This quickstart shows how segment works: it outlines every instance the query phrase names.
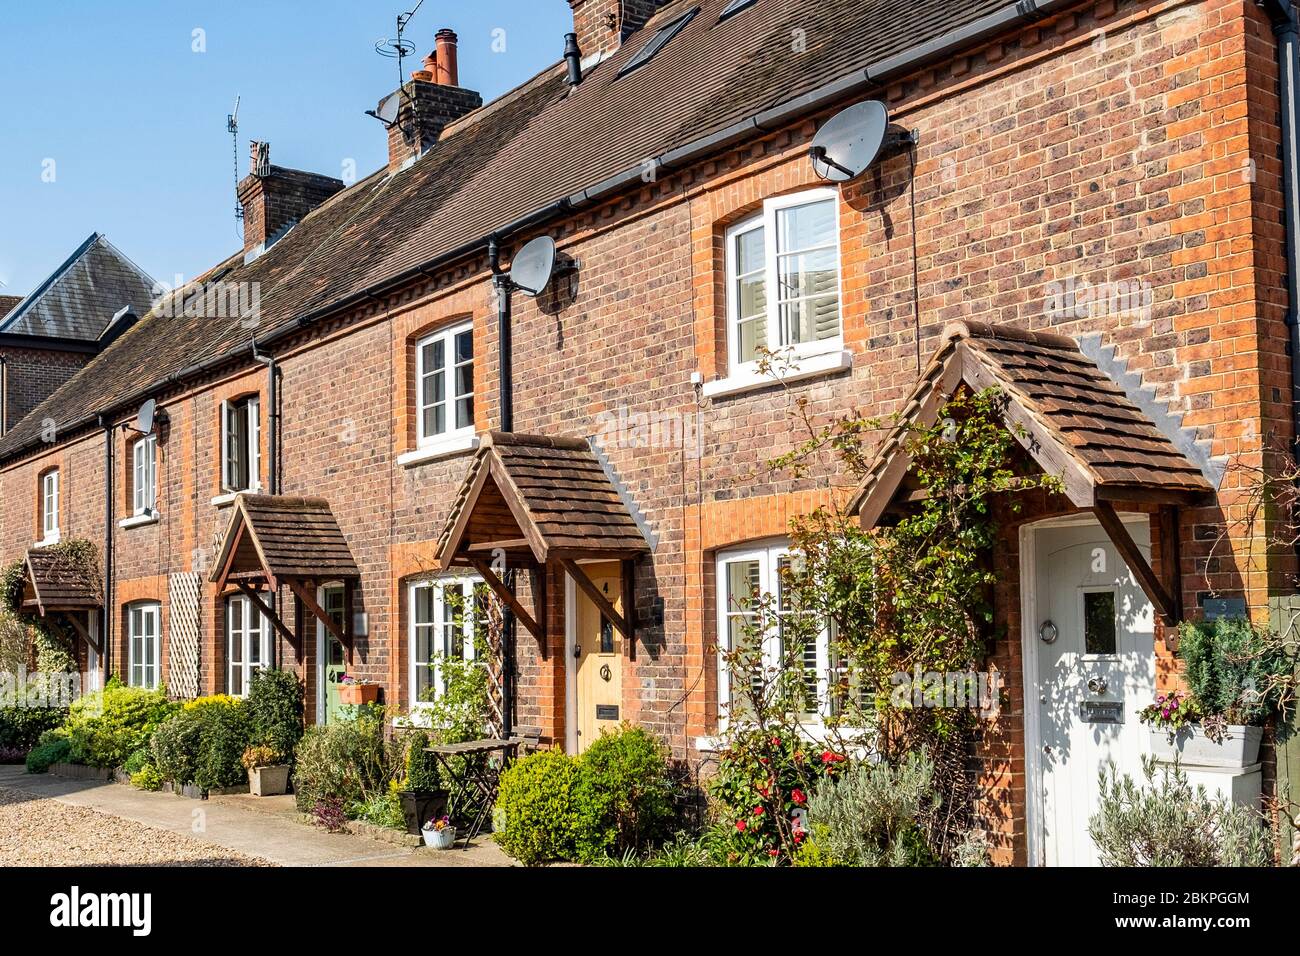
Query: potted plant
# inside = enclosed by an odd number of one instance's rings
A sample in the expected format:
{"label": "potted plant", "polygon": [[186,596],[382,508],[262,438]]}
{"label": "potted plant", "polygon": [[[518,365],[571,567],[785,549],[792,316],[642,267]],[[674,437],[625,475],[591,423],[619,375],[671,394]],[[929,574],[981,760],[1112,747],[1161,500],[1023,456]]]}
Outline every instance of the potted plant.
{"label": "potted plant", "polygon": [[1185,665],[1185,677],[1191,691],[1161,695],[1138,716],[1151,727],[1152,750],[1157,759],[1194,766],[1242,770],[1257,763],[1264,727],[1271,719],[1290,709],[1293,699],[1295,663],[1277,636],[1242,619],[1218,619],[1206,622],[1186,622],[1180,626],[1178,656]]}
{"label": "potted plant", "polygon": [[449,817],[445,815],[429,822],[422,830],[425,845],[434,849],[444,850],[451,849],[456,839],[456,828],[451,825]]}
{"label": "potted plant", "polygon": [[251,794],[258,797],[276,796],[286,794],[290,769],[288,764],[283,763],[280,754],[268,745],[252,745],[244,751],[241,762],[248,773],[249,785]]}
{"label": "potted plant", "polygon": [[450,793],[442,787],[437,762],[425,749],[430,745],[430,737],[426,731],[418,730],[410,733],[407,739],[404,786],[398,793],[408,833],[415,835],[421,834],[426,824],[447,814]]}
{"label": "potted plant", "polygon": [[354,706],[365,706],[375,704],[378,700],[380,688],[378,684],[365,683],[350,675],[344,674],[338,685],[340,704]]}

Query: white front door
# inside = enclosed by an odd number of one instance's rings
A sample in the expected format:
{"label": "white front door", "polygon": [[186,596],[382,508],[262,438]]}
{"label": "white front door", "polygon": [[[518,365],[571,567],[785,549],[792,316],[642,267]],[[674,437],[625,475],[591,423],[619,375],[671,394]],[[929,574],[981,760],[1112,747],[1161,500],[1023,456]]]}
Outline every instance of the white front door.
{"label": "white front door", "polygon": [[[1037,749],[1029,761],[1031,788],[1037,779],[1038,794],[1030,794],[1031,860],[1049,865],[1097,865],[1097,853],[1088,834],[1088,820],[1098,809],[1099,770],[1112,764],[1120,771],[1141,780],[1141,756],[1146,752],[1148,736],[1136,714],[1155,697],[1154,609],[1099,524],[1089,523],[1032,528],[1033,573],[1025,608],[1033,613],[1026,623],[1026,673],[1036,675],[1036,686],[1026,688],[1028,707],[1037,707],[1037,721],[1027,721],[1027,747]],[[1150,559],[1150,533],[1146,517],[1125,525],[1145,557]]]}

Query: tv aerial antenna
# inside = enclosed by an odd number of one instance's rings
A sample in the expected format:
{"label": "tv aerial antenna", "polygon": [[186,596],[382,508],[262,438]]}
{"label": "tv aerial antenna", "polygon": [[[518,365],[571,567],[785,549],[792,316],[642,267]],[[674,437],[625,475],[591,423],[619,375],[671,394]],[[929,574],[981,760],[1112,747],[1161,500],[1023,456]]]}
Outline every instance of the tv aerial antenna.
{"label": "tv aerial antenna", "polygon": [[235,216],[237,227],[244,220],[244,214],[242,206],[238,200],[239,168],[238,141],[238,114],[241,97],[237,94],[233,110],[227,117],[227,132],[232,136],[232,144],[234,179],[236,199]]}
{"label": "tv aerial antenna", "polygon": [[382,56],[396,60],[398,79],[397,91],[384,100],[376,110],[367,110],[366,114],[378,119],[389,129],[397,124],[401,97],[405,88],[406,76],[404,63],[406,58],[415,54],[416,45],[405,37],[406,28],[423,4],[424,0],[418,0],[412,9],[396,17],[396,36],[382,38],[375,42],[375,51]]}

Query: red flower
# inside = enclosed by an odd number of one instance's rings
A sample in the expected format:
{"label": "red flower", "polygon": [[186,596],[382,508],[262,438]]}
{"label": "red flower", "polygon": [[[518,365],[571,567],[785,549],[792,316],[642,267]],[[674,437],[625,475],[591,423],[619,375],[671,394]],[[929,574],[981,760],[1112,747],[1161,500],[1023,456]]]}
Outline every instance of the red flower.
{"label": "red flower", "polygon": [[778,856],[778,849],[771,849],[767,852],[770,857],[774,857]]}
{"label": "red flower", "polygon": [[834,756],[828,749],[822,753],[821,758],[824,764],[830,764],[833,760]]}
{"label": "red flower", "polygon": [[773,736],[771,739],[771,746],[780,746],[781,741],[778,736]]}
{"label": "red flower", "polygon": [[764,808],[760,805],[753,808],[753,814],[756,816],[761,816],[764,812]]}
{"label": "red flower", "polygon": [[770,793],[769,789],[765,787],[760,789],[760,794],[765,798],[769,797]]}
{"label": "red flower", "polygon": [[796,844],[801,843],[805,836],[805,832],[801,829],[796,829],[793,833],[793,838]]}
{"label": "red flower", "polygon": [[747,825],[746,821],[742,819],[736,822],[736,828],[738,832],[743,832],[747,829]]}
{"label": "red flower", "polygon": [[767,765],[771,761],[766,757],[760,757],[760,763],[763,765]]}
{"label": "red flower", "polygon": [[794,803],[801,806],[806,800],[806,796],[802,790],[798,788],[794,788],[791,793],[791,798]]}

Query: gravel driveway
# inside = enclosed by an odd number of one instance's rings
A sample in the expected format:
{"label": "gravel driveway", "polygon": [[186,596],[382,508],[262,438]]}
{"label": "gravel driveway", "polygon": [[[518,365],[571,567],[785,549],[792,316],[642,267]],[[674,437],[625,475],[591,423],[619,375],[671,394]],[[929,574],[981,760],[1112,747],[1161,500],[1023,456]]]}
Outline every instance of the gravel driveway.
{"label": "gravel driveway", "polygon": [[251,857],[186,836],[146,826],[135,822],[16,790],[0,788],[0,866],[121,865],[180,866],[249,866],[270,865],[267,861]]}

